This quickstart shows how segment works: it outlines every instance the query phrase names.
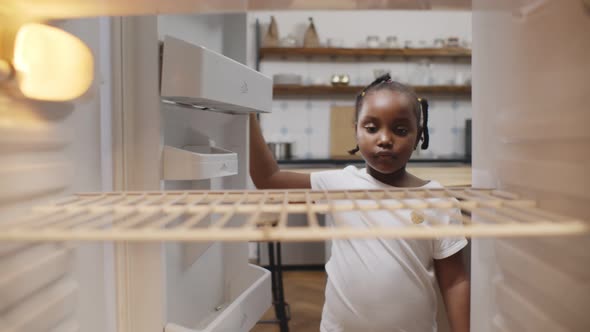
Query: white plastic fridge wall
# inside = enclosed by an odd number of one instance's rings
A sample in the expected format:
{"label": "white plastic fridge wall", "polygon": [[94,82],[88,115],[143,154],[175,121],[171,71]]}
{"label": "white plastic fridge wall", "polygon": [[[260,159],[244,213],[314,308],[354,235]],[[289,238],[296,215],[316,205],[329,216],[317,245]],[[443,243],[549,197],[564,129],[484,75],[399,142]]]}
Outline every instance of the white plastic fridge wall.
{"label": "white plastic fridge wall", "polygon": [[[587,221],[590,221],[590,175],[587,170],[590,160],[590,132],[587,128],[590,118],[588,106],[590,67],[590,9],[585,1],[498,1],[474,0],[473,5],[473,134],[473,185],[480,187],[495,187],[524,195],[538,201],[541,208]],[[590,331],[590,317],[586,314],[590,301],[590,274],[587,264],[590,260],[590,237],[570,238],[514,239],[508,240],[474,239],[472,256],[472,331]]]}
{"label": "white plastic fridge wall", "polygon": [[[65,103],[51,103],[37,102],[20,97],[14,86],[4,84],[0,88],[0,197],[0,220],[9,220],[37,204],[76,192],[92,190],[112,190],[111,148],[110,139],[111,131],[109,99],[105,90],[111,79],[109,56],[110,21],[106,19],[82,19],[78,20],[64,20],[57,23],[59,27],[77,36],[89,46],[95,59],[95,76],[103,80],[95,80],[87,94],[79,100]],[[114,280],[112,246],[105,244],[90,244],[74,247],[58,244],[20,243],[0,243],[0,330],[13,332],[58,331],[113,332],[115,327]],[[2,16],[0,28],[0,58],[9,59],[11,31],[17,26],[18,15],[8,17]]]}

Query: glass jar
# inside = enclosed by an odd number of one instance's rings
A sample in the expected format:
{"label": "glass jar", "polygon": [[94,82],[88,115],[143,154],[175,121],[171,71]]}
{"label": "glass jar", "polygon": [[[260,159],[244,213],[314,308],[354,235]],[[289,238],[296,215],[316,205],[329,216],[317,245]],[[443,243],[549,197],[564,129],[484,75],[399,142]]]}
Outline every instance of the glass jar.
{"label": "glass jar", "polygon": [[398,48],[400,47],[397,36],[389,36],[386,38],[386,42],[385,45],[389,48]]}
{"label": "glass jar", "polygon": [[366,42],[368,48],[378,48],[379,46],[379,37],[374,35],[367,37]]}

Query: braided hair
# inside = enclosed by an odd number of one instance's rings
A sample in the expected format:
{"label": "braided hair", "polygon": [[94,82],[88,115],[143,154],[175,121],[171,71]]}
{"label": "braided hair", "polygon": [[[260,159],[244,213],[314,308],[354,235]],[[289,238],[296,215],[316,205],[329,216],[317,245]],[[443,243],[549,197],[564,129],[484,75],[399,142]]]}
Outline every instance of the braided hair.
{"label": "braided hair", "polygon": [[[422,139],[421,149],[426,150],[429,145],[429,133],[427,125],[428,121],[428,108],[429,106],[427,100],[423,98],[419,98],[411,88],[401,83],[392,80],[390,74],[384,74],[378,78],[366,87],[357,95],[355,103],[355,122],[358,122],[358,117],[366,95],[372,92],[384,89],[388,89],[392,91],[399,92],[408,95],[412,103],[412,108],[416,116],[419,129],[421,129],[421,141]],[[349,154],[353,155],[360,150],[358,145],[353,149],[348,151]],[[422,120],[422,126],[420,127],[420,120]]]}

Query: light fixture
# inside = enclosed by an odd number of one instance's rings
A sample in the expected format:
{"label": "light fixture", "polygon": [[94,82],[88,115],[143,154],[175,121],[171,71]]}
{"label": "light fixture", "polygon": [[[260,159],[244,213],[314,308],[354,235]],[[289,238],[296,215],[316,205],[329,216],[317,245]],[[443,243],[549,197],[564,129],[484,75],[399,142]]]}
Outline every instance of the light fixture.
{"label": "light fixture", "polygon": [[92,53],[86,45],[78,38],[58,28],[38,23],[30,23],[24,25],[19,29],[15,41],[12,66],[5,61],[0,61],[0,80],[15,79],[24,96],[34,99],[52,101],[64,101],[77,98],[87,91],[93,79],[94,66]]}

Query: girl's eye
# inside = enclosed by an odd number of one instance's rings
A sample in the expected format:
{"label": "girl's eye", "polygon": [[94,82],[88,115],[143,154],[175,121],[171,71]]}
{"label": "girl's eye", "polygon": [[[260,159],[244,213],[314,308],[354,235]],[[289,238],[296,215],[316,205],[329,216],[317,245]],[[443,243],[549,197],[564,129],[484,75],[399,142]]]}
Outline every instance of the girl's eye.
{"label": "girl's eye", "polygon": [[366,132],[372,133],[376,133],[377,131],[377,127],[370,125],[369,126],[365,126],[365,129],[368,131]]}
{"label": "girl's eye", "polygon": [[394,131],[397,135],[401,136],[405,136],[409,133],[407,129],[403,127],[396,127]]}

